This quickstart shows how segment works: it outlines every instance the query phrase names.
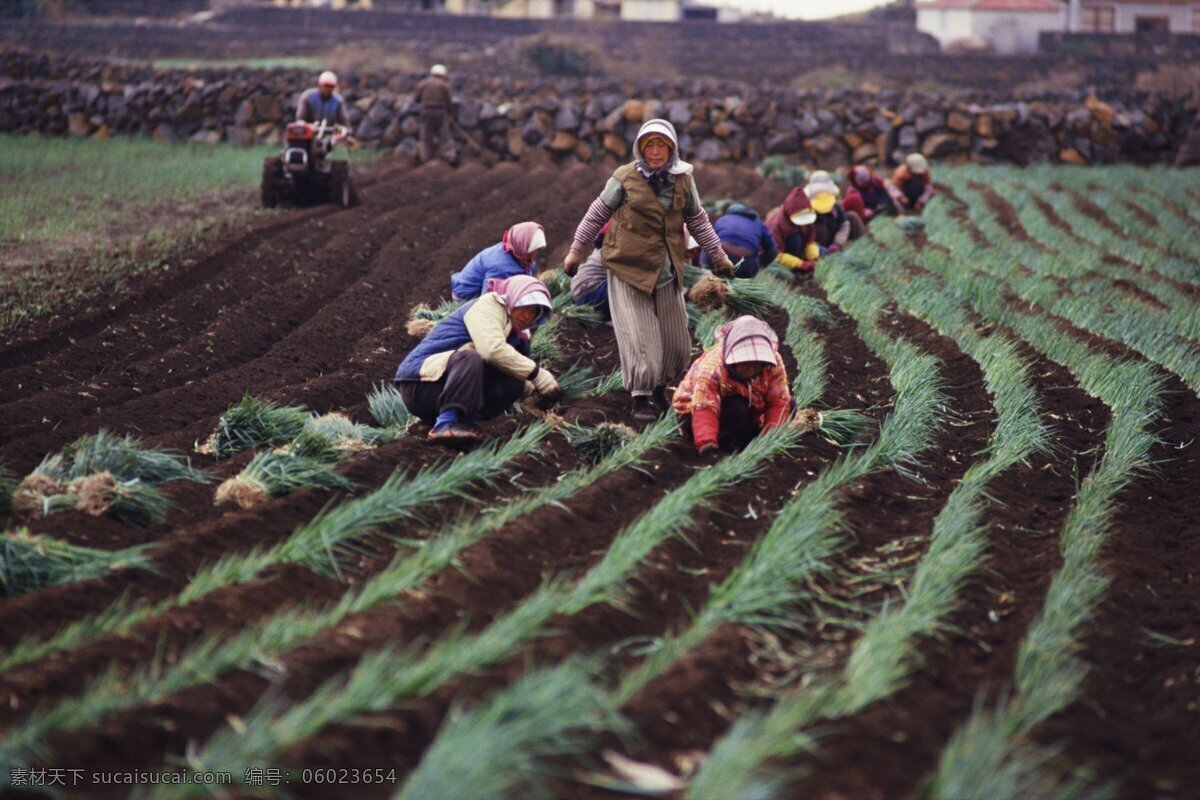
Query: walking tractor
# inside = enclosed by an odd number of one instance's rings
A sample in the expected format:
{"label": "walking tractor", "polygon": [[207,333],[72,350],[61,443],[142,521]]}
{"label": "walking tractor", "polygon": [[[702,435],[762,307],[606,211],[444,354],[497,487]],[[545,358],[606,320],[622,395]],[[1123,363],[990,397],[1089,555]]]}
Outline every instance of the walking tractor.
{"label": "walking tractor", "polygon": [[349,129],[344,126],[331,124],[324,121],[316,123],[297,121],[287,124],[285,131],[285,148],[281,155],[270,156],[264,162],[261,186],[262,206],[271,208],[281,205],[295,205],[325,202],[333,202],[347,209],[357,203],[358,196],[351,179],[348,161],[331,159],[333,151],[340,146],[350,147],[352,141]]}

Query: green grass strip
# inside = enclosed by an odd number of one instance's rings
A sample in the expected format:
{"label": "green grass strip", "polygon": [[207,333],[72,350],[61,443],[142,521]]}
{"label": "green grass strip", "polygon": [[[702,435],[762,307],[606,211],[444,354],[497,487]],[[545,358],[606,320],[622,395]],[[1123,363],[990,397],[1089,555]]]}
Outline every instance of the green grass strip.
{"label": "green grass strip", "polygon": [[[346,618],[392,602],[437,573],[452,565],[460,551],[520,518],[546,506],[564,503],[575,493],[604,476],[618,470],[637,467],[648,453],[663,446],[677,434],[673,420],[665,419],[649,427],[626,446],[593,467],[568,472],[553,484],[535,489],[488,513],[467,516],[447,524],[424,540],[410,541],[385,570],[343,596],[339,602],[323,609],[295,608],[282,612],[231,637],[223,634],[213,635],[189,647],[168,665],[154,664],[128,677],[110,673],[100,677],[79,695],[37,712],[10,730],[0,743],[0,760],[20,764],[42,755],[40,743],[54,732],[91,726],[114,713],[157,701],[191,686],[212,681],[234,670],[252,668],[256,663],[274,660]],[[107,613],[114,620],[106,625],[104,616],[76,624],[73,645],[114,631],[136,615],[139,620],[160,612],[139,609],[123,614],[118,603]],[[47,655],[49,647],[31,644],[25,649],[31,660]],[[20,652],[19,648],[4,664],[6,669]]]}
{"label": "green grass strip", "polygon": [[1028,734],[1040,723],[1078,698],[1088,666],[1076,655],[1078,640],[1109,585],[1097,559],[1109,530],[1118,494],[1151,468],[1149,453],[1156,439],[1148,430],[1160,413],[1163,378],[1146,362],[1114,359],[1092,350],[1044,316],[1028,313],[1004,301],[1004,286],[990,277],[964,269],[958,259],[977,263],[981,256],[966,237],[936,236],[942,244],[955,248],[953,257],[936,255],[922,260],[991,322],[1010,326],[1040,353],[1069,369],[1087,392],[1112,408],[1102,461],[1081,484],[1060,536],[1061,567],[1052,580],[1039,617],[1032,624],[1018,654],[1013,695],[992,709],[980,705],[949,741],[931,783],[930,795],[939,798],[1020,798],[1036,788],[1057,797],[1073,797],[1093,788],[1052,763],[1055,750],[1028,745]]}
{"label": "green grass strip", "polygon": [[[586,753],[593,745],[597,732],[621,727],[614,711],[606,703],[603,691],[595,682],[597,665],[572,659],[562,665],[521,676],[513,685],[466,713],[460,708],[453,709],[420,764],[394,796],[397,800],[427,800],[431,798],[453,798],[457,800],[490,800],[509,797],[533,798],[553,796],[543,780],[548,760]],[[580,720],[590,720],[592,724],[576,724]]]}
{"label": "green grass strip", "polygon": [[[1004,247],[973,251],[972,265],[1003,279],[1022,300],[1036,304],[1084,329],[1125,344],[1145,357],[1179,376],[1191,390],[1200,394],[1200,352],[1195,343],[1179,335],[1168,325],[1164,314],[1130,302],[1098,281],[1082,282],[1075,287],[1076,293],[1065,292],[1057,283],[1036,273],[1027,275],[1016,268],[1021,261],[1053,274],[1055,260],[1029,245],[1010,239],[994,217],[977,210],[984,204],[975,191],[964,185],[955,189],[964,200],[975,201],[968,206],[971,219],[994,242],[1005,242]],[[944,206],[931,206],[927,214],[931,228],[941,228],[949,220]]]}
{"label": "green grass strip", "polygon": [[487,481],[501,473],[512,458],[529,454],[550,430],[544,423],[538,423],[502,445],[482,447],[447,464],[439,463],[411,475],[399,469],[376,491],[323,512],[317,518],[298,528],[290,538],[270,548],[227,557],[201,570],[179,594],[155,604],[129,607],[119,600],[120,609],[111,608],[92,617],[76,621],[47,639],[29,638],[18,643],[11,651],[0,657],[0,669],[8,669],[84,643],[96,637],[128,629],[170,609],[183,606],[223,587],[252,580],[270,566],[293,561],[304,564],[307,559],[336,572],[338,549],[372,534],[375,527],[415,518],[420,509],[461,494],[472,481]]}
{"label": "green grass strip", "polygon": [[[1200,190],[1200,183],[1189,170],[1119,166],[1092,170],[1063,170],[1056,177],[1059,183],[1080,193],[1106,211],[1116,226],[1115,231],[1105,227],[1105,234],[1119,240],[1130,239],[1135,235],[1152,240],[1167,250],[1174,258],[1164,259],[1166,266],[1153,255],[1153,268],[1178,279],[1200,282],[1196,261],[1200,261],[1200,244],[1193,233],[1200,218],[1195,209],[1195,202],[1182,193],[1187,189]],[[1156,218],[1157,226],[1146,224],[1120,202],[1127,199]],[[1164,198],[1173,200],[1185,210],[1184,216],[1172,210]],[[1098,190],[1086,184],[1098,184]],[[1182,266],[1182,271],[1177,274],[1174,270]]]}
{"label": "green grass strip", "polygon": [[[521,646],[542,632],[547,621],[555,614],[574,615],[597,603],[621,604],[628,580],[653,549],[688,530],[693,512],[732,486],[758,476],[765,461],[795,446],[801,434],[787,425],[759,436],[743,451],[693,474],[685,483],[665,495],[653,508],[621,531],[599,562],[573,584],[561,576],[550,579],[518,606],[476,634],[451,633],[438,640],[422,653],[384,651],[367,654],[349,673],[333,677],[314,695],[291,703],[282,714],[270,704],[255,709],[247,716],[246,731],[254,731],[253,736],[231,729],[222,730],[190,755],[190,764],[195,770],[226,769],[241,775],[246,765],[275,763],[284,749],[309,737],[327,725],[369,710],[386,708],[407,697],[424,696],[462,674],[494,664],[518,653]],[[380,683],[374,676],[387,676]]]}
{"label": "green grass strip", "polygon": [[12,596],[26,593],[45,587],[93,579],[124,569],[150,570],[153,566],[145,554],[146,545],[108,551],[74,545],[48,536],[32,535],[26,529],[22,528],[15,531],[7,531],[0,535],[0,596]]}
{"label": "green grass strip", "polygon": [[[1092,252],[1081,251],[1078,241],[1042,213],[1038,206],[1029,199],[1029,187],[991,175],[990,187],[1013,205],[1024,228],[1035,239],[1054,248],[1051,259],[1043,253],[1038,266],[1046,265],[1081,287],[1097,281],[1091,273],[1098,273],[1112,280],[1126,280],[1136,285],[1164,305],[1166,324],[1184,337],[1195,339],[1200,335],[1200,303],[1162,279],[1161,273],[1177,277],[1190,273],[1194,279],[1200,276],[1200,268],[1182,259],[1165,255],[1127,236],[1119,235],[1097,220],[1080,212],[1060,194],[1039,192],[1038,196],[1053,207],[1071,226],[1077,236],[1082,236]],[[1123,264],[1111,264],[1106,257],[1114,253],[1143,268],[1140,272]],[[1121,297],[1105,285],[1109,298]],[[1092,199],[1102,206],[1103,200],[1093,195]]]}
{"label": "green grass strip", "polygon": [[[803,587],[808,580],[831,569],[831,558],[845,544],[835,503],[837,491],[855,478],[902,460],[910,460],[929,444],[938,419],[936,410],[944,400],[937,383],[927,376],[938,373],[936,359],[923,354],[906,342],[893,340],[873,324],[883,301],[878,291],[867,294],[860,288],[850,290],[839,300],[853,306],[861,315],[863,334],[885,355],[897,392],[896,409],[881,428],[879,440],[866,450],[843,457],[785,505],[764,537],[758,540],[748,556],[712,594],[690,626],[680,633],[654,641],[651,654],[642,664],[622,677],[604,705],[609,708],[619,708],[725,622],[777,628],[793,627],[797,608],[810,599]],[[784,337],[786,344],[807,343],[807,308],[814,308],[811,303],[781,301],[793,317]],[[449,775],[441,785],[448,797],[471,792],[468,784]],[[429,751],[457,746],[440,740],[455,734],[447,728]],[[584,731],[595,724],[590,716],[580,716],[573,723]],[[595,692],[593,687],[580,686],[581,694]],[[811,380],[823,386],[823,374]],[[819,308],[828,317],[828,309],[822,303]],[[817,363],[824,369],[823,353]]]}
{"label": "green grass strip", "polygon": [[[928,548],[917,567],[902,604],[884,608],[867,625],[840,677],[819,676],[763,714],[743,717],[715,747],[687,793],[689,798],[775,797],[786,787],[786,777],[765,767],[773,759],[785,759],[818,749],[816,737],[804,731],[817,722],[851,715],[896,692],[919,663],[918,641],[945,629],[947,617],[957,608],[960,589],[980,567],[987,545],[980,519],[987,485],[999,473],[1049,447],[1049,432],[1040,418],[1027,367],[1012,343],[1000,336],[983,337],[974,332],[968,321],[929,284],[901,285],[890,269],[852,269],[848,261],[841,260],[820,279],[835,291],[840,284],[858,285],[874,277],[888,284],[901,304],[955,339],[962,350],[979,362],[999,416],[987,459],[969,467],[935,521]],[[865,241],[855,249],[855,258],[878,262],[880,251]]]}

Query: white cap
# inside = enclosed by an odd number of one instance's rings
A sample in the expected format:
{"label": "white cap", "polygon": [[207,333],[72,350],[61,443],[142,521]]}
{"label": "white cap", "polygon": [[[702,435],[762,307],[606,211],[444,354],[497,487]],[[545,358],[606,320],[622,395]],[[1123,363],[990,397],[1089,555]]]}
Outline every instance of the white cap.
{"label": "white cap", "polygon": [[338,85],[338,78],[334,72],[327,70],[320,74],[317,82],[319,86],[323,85],[327,85],[335,87]]}
{"label": "white cap", "polygon": [[430,69],[430,75],[444,77],[447,75],[447,70],[445,66],[441,64],[434,64]]}
{"label": "white cap", "polygon": [[547,246],[546,236],[543,230],[539,228],[532,235],[527,251],[528,253],[532,253],[538,250],[543,249]]}
{"label": "white cap", "polygon": [[928,160],[920,153],[911,153],[906,157],[905,162],[909,169],[914,174],[926,174],[929,170]]}

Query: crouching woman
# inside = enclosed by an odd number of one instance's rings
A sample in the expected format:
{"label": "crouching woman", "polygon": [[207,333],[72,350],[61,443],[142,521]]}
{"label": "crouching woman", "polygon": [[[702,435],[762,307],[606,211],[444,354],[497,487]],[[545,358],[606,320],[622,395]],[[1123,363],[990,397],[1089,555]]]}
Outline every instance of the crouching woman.
{"label": "crouching woman", "polygon": [[537,278],[522,275],[503,280],[489,280],[484,294],[440,321],[400,364],[393,379],[408,411],[432,427],[428,439],[452,443],[477,441],[482,435],[475,426],[477,420],[499,416],[521,397],[529,380],[535,391],[552,402],[562,395],[554,375],[531,359],[528,330],[547,321],[553,313],[548,288]]}
{"label": "crouching woman", "polygon": [[703,353],[691,366],[674,394],[673,406],[701,455],[745,447],[758,434],[783,424],[793,409],[793,402],[783,361],[778,349],[778,339],[770,325],[748,314],[720,327],[716,335],[716,344]]}

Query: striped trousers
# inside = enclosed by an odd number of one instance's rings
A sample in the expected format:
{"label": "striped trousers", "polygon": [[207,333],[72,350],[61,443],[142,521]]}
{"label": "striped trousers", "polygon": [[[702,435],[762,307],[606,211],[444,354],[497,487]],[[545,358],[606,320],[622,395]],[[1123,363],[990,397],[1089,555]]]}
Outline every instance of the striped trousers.
{"label": "striped trousers", "polygon": [[683,292],[675,283],[657,288],[651,297],[609,273],[608,294],[614,330],[618,345],[624,388],[633,395],[648,395],[657,387],[664,386],[678,378],[688,366],[691,355],[691,340]]}

